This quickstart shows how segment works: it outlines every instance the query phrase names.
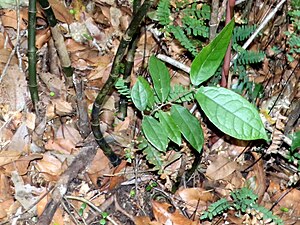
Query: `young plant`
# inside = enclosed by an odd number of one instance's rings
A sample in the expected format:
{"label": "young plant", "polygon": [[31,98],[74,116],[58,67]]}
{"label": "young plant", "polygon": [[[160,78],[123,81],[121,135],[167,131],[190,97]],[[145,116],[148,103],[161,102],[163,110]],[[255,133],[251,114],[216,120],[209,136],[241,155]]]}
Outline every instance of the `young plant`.
{"label": "young plant", "polygon": [[139,149],[143,150],[147,160],[160,170],[165,166],[162,157],[166,151],[170,141],[171,141],[181,146],[183,136],[188,143],[197,151],[200,153],[203,147],[204,139],[202,128],[197,118],[190,113],[189,110],[181,105],[182,102],[196,99],[203,111],[211,122],[223,132],[235,138],[243,140],[268,139],[267,135],[257,109],[249,102],[237,93],[221,87],[205,87],[201,85],[214,75],[224,57],[226,50],[231,38],[234,25],[234,21],[231,21],[210,44],[203,48],[192,63],[190,75],[192,86],[190,89],[175,87],[171,89],[170,82],[170,76],[167,68],[163,62],[152,56],[149,61],[149,70],[153,85],[151,86],[143,77],[139,77],[130,92],[132,101],[136,107],[142,114],[142,130],[145,138],[141,139]]}

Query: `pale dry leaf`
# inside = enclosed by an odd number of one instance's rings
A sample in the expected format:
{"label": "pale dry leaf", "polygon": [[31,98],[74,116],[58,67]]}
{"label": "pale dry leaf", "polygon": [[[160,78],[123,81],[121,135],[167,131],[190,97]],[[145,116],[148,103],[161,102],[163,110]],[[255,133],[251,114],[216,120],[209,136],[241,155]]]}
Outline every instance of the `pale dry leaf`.
{"label": "pale dry leaf", "polygon": [[11,179],[14,185],[15,194],[14,196],[17,201],[27,210],[29,210],[29,212],[34,213],[36,212],[36,207],[34,204],[38,198],[34,196],[33,196],[32,192],[35,191],[40,192],[40,189],[37,188],[28,184],[25,185],[23,180],[21,176],[19,175],[17,171],[14,171],[13,170]]}
{"label": "pale dry leaf", "polygon": [[100,30],[96,23],[95,24],[94,20],[90,17],[86,19],[84,23],[90,34],[90,35],[98,41],[100,41],[100,42],[105,40],[106,38],[106,36],[104,32]]}
{"label": "pale dry leaf", "polygon": [[113,27],[118,30],[120,23],[120,19],[122,15],[122,13],[120,9],[114,7],[110,7],[110,14],[111,20],[110,20]]}
{"label": "pale dry leaf", "polygon": [[30,137],[26,123],[22,123],[22,125],[18,128],[11,141],[9,145],[7,150],[10,151],[18,151],[22,153],[23,152],[28,152],[30,144]]}
{"label": "pale dry leaf", "polygon": [[237,163],[231,159],[226,158],[220,155],[218,155],[217,158],[214,159],[208,167],[206,172],[206,176],[213,180],[219,180],[224,178],[228,176],[233,173],[236,169],[237,167]]}
{"label": "pale dry leaf", "polygon": [[8,104],[9,106],[9,110],[12,111],[16,111],[21,110],[25,107],[26,103],[26,100],[29,99],[29,95],[25,73],[20,71],[18,67],[18,65],[13,65],[9,67],[8,68],[7,73],[4,77],[1,83],[0,90],[0,102],[3,104]]}
{"label": "pale dry leaf", "polygon": [[71,114],[75,111],[74,110],[71,103],[67,101],[60,98],[61,99],[51,99],[51,101],[52,105],[53,103],[54,111],[57,115],[62,116],[66,115]]}
{"label": "pale dry leaf", "polygon": [[36,118],[36,114],[34,113],[26,113],[25,118],[26,116],[26,121],[25,121],[27,128],[31,130],[32,132],[35,128]]}

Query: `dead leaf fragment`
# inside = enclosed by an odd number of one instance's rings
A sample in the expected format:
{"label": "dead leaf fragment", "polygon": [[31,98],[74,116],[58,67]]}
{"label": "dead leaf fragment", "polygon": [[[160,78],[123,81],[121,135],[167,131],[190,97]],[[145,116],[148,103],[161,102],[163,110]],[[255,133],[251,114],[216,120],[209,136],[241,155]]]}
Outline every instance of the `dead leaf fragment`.
{"label": "dead leaf fragment", "polygon": [[157,201],[152,201],[153,210],[154,216],[158,222],[162,223],[162,224],[185,225],[199,225],[201,224],[197,221],[193,221],[180,214],[178,210],[176,209],[171,205],[167,203],[161,203]]}
{"label": "dead leaf fragment", "polygon": [[224,178],[228,176],[233,173],[236,169],[237,167],[237,163],[234,161],[219,155],[218,157],[214,159],[208,167],[206,172],[206,176],[213,180],[219,180]]}

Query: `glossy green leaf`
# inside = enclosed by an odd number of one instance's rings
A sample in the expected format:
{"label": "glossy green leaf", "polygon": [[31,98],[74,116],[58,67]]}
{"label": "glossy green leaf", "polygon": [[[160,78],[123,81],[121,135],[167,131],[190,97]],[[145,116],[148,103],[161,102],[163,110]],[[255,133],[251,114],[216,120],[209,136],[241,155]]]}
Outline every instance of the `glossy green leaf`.
{"label": "glossy green leaf", "polygon": [[170,90],[170,76],[167,68],[163,62],[162,62],[154,56],[151,56],[149,62],[149,71],[153,82],[154,88],[155,91],[159,99],[162,103],[166,100],[169,94]]}
{"label": "glossy green leaf", "polygon": [[201,151],[204,142],[204,138],[202,129],[200,125],[200,122],[185,108],[179,105],[173,105],[171,109],[171,115],[176,124],[187,141],[199,152]]}
{"label": "glossy green leaf", "polygon": [[143,84],[142,85],[145,89],[147,93],[148,97],[148,102],[147,107],[148,105],[150,109],[152,109],[154,105],[154,92],[150,85],[144,77],[138,77],[139,81]]}
{"label": "glossy green leaf", "polygon": [[292,139],[291,150],[296,150],[294,149],[300,148],[300,131],[299,131],[295,133],[294,134],[292,137]]}
{"label": "glossy green leaf", "polygon": [[234,25],[234,19],[229,24],[228,23],[219,34],[214,38],[212,42],[201,50],[201,51],[192,62],[190,75],[191,79],[191,83],[196,86],[202,83],[214,75],[219,66],[223,59],[227,50],[228,45],[230,42]]}
{"label": "glossy green leaf", "polygon": [[150,116],[144,116],[142,123],[142,128],[145,135],[145,136],[150,143],[159,150],[163,152],[165,152],[168,144],[168,138],[166,130],[163,127],[156,119]]}
{"label": "glossy green leaf", "polygon": [[144,82],[143,83],[144,78],[139,76],[136,82],[132,88],[131,93],[131,98],[133,102],[137,109],[141,110],[139,111],[143,111],[146,109],[148,102],[148,93],[146,89]]}
{"label": "glossy green leaf", "polygon": [[196,98],[202,109],[211,122],[223,132],[229,135],[238,139],[244,140],[248,140],[263,139],[268,140],[267,135],[257,109],[248,101],[238,94],[230,90],[224,88],[216,87],[201,87],[196,95]]}
{"label": "glossy green leaf", "polygon": [[181,144],[181,134],[179,129],[176,125],[173,119],[168,112],[159,111],[158,115],[160,123],[161,123],[164,128],[167,132],[168,138],[174,142],[175,143],[179,145]]}

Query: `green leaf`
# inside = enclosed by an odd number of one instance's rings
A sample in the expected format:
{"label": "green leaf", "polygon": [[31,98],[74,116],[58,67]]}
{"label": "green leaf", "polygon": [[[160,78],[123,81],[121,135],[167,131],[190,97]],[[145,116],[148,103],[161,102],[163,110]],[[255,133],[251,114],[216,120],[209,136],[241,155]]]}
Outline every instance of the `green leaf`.
{"label": "green leaf", "polygon": [[300,131],[299,131],[295,133],[294,133],[292,137],[292,141],[291,148],[292,151],[295,150],[295,149],[300,147]]}
{"label": "green leaf", "polygon": [[133,102],[137,109],[138,109],[141,111],[145,110],[147,106],[148,102],[148,93],[146,89],[145,84],[143,81],[144,78],[142,77],[138,77],[137,81],[134,85],[131,91],[131,98]]}
{"label": "green leaf", "polygon": [[234,19],[228,24],[223,29],[210,44],[203,48],[193,61],[191,66],[191,70],[190,74],[191,78],[191,83],[196,86],[202,83],[214,75],[219,66],[223,59],[227,49],[228,45],[230,42],[234,25]]}
{"label": "green leaf", "polygon": [[159,111],[158,118],[159,116],[159,120],[162,125],[167,132],[168,138],[174,142],[175,143],[179,145],[181,144],[181,134],[179,129],[176,125],[173,119],[170,115],[171,114],[161,111]]}
{"label": "green leaf", "polygon": [[167,68],[163,62],[162,62],[154,56],[151,56],[149,62],[149,71],[154,85],[154,89],[158,97],[162,104],[167,99],[170,89],[170,76]]}
{"label": "green leaf", "polygon": [[152,109],[154,105],[154,92],[150,85],[145,78],[141,77],[138,77],[139,80],[142,84],[147,93],[148,97],[148,102],[147,106],[148,106]]}
{"label": "green leaf", "polygon": [[145,135],[148,141],[155,147],[159,150],[163,152],[165,152],[168,144],[168,137],[166,132],[162,125],[154,118],[150,116],[144,116],[142,123],[142,128]]}
{"label": "green leaf", "polygon": [[202,109],[211,122],[223,132],[235,138],[243,140],[247,140],[264,139],[268,141],[267,135],[257,109],[250,103],[240,95],[230,90],[224,88],[216,87],[201,87],[196,95],[196,98]]}
{"label": "green leaf", "polygon": [[204,142],[204,138],[202,129],[198,120],[185,108],[181,106],[177,105],[173,105],[171,109],[171,115],[176,124],[185,138],[192,146],[194,148],[199,152],[201,151]]}

